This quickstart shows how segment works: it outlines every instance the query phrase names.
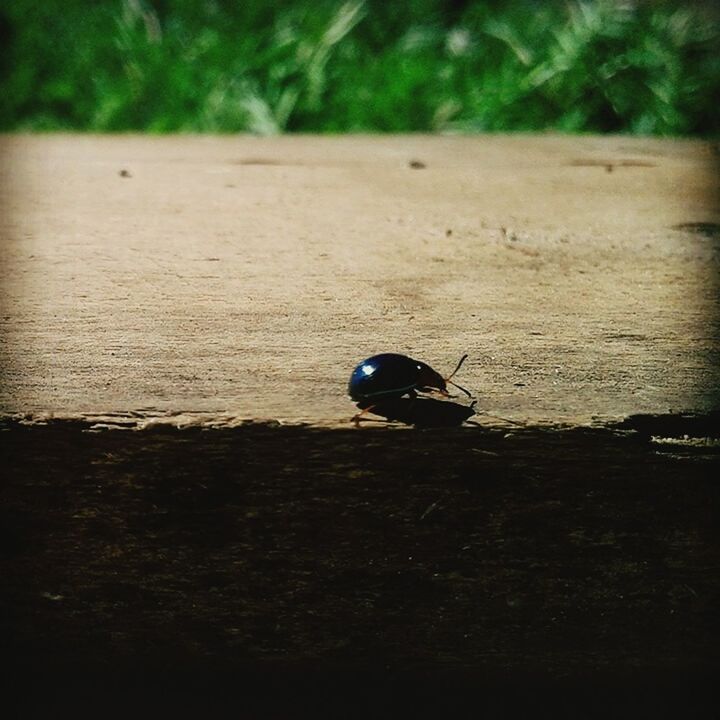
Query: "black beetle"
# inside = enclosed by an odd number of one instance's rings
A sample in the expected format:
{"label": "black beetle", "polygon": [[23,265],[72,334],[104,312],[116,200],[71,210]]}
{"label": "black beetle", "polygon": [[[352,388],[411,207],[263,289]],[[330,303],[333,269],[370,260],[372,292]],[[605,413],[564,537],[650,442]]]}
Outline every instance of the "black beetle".
{"label": "black beetle", "polygon": [[368,358],[359,363],[352,373],[348,386],[348,395],[362,410],[351,419],[357,424],[361,416],[370,411],[380,403],[387,400],[400,398],[405,395],[415,398],[418,392],[437,392],[448,397],[447,386],[448,382],[470,397],[473,396],[465,389],[450,380],[457,373],[468,355],[463,355],[455,369],[449,376],[445,378],[427,364],[404,355],[393,353],[383,353]]}

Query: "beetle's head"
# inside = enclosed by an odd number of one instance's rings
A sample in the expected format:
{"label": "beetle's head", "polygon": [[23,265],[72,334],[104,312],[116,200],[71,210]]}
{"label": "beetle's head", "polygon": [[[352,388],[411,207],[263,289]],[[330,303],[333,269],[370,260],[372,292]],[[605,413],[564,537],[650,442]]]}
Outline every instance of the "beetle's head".
{"label": "beetle's head", "polygon": [[439,391],[443,394],[447,394],[447,386],[446,381],[441,375],[428,365],[419,361],[417,363],[419,371],[417,381],[417,385],[418,389],[427,388],[433,388]]}
{"label": "beetle's head", "polygon": [[465,354],[461,359],[453,372],[446,378],[444,378],[429,366],[422,362],[418,361],[418,366],[419,372],[417,382],[418,389],[427,388],[434,388],[444,395],[448,396],[447,385],[448,383],[459,389],[469,397],[472,397],[471,393],[461,386],[450,380],[458,371],[467,357]]}

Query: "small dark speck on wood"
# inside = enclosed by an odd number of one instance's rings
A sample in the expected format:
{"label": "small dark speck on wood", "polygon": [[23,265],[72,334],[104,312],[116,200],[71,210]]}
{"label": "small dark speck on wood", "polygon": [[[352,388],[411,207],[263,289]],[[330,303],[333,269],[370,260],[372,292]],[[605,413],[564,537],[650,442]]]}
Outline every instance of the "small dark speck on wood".
{"label": "small dark speck on wood", "polygon": [[128,178],[132,177],[131,173],[126,169],[121,169],[119,172],[119,176],[124,178]]}
{"label": "small dark speck on wood", "polygon": [[409,162],[409,167],[413,169],[422,169],[426,168],[426,164],[420,160],[414,159]]}
{"label": "small dark speck on wood", "polygon": [[678,224],[672,226],[672,229],[693,233],[711,239],[716,239],[720,238],[720,223],[704,222],[687,222]]}

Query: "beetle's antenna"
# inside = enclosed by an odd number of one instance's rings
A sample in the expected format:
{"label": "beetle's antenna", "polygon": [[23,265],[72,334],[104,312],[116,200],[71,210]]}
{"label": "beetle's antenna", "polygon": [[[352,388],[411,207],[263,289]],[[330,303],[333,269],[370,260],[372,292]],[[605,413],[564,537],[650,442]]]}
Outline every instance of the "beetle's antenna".
{"label": "beetle's antenna", "polygon": [[468,354],[464,354],[458,363],[455,369],[445,380],[447,382],[456,374],[468,356]]}
{"label": "beetle's antenna", "polygon": [[469,397],[472,398],[471,393],[461,386],[450,380],[458,371],[468,356],[468,354],[464,354],[458,363],[455,369],[445,380],[446,383],[449,383],[460,390],[464,393]]}
{"label": "beetle's antenna", "polygon": [[464,393],[470,398],[472,398],[473,397],[470,392],[461,386],[449,380],[445,381],[447,382],[460,390]]}

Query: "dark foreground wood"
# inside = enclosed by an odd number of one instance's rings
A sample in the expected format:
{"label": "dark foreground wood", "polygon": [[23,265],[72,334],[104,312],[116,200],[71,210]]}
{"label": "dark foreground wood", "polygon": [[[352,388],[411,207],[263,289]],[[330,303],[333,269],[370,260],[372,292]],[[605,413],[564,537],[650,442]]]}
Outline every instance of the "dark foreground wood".
{"label": "dark foreground wood", "polygon": [[[28,427],[11,421],[1,431],[3,475],[0,511],[3,652],[13,669],[4,681],[33,680],[33,691],[15,693],[25,711],[68,703],[107,711],[150,694],[159,708],[181,705],[198,709],[229,700],[238,716],[297,716],[301,710],[330,710],[338,716],[395,717],[414,707],[444,717],[466,705],[491,718],[545,706],[557,717],[650,716],[701,716],[713,699],[711,677],[720,667],[718,607],[720,584],[718,446],[691,438],[717,436],[718,416],[698,418],[640,418],[610,429],[485,428],[324,430],[250,425],[234,429],[88,432],[88,425],[68,421]],[[652,442],[652,435],[680,438],[680,442]]]}

